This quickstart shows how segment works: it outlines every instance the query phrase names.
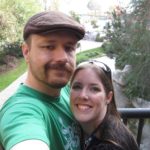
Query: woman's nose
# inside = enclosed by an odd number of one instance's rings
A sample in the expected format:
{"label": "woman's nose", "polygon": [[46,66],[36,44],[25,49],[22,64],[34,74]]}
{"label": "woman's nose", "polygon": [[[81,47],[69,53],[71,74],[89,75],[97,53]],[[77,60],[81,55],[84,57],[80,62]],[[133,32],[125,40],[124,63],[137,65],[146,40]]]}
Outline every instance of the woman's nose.
{"label": "woman's nose", "polygon": [[87,90],[83,89],[80,93],[79,95],[81,99],[88,100],[89,96],[88,98],[88,94]]}

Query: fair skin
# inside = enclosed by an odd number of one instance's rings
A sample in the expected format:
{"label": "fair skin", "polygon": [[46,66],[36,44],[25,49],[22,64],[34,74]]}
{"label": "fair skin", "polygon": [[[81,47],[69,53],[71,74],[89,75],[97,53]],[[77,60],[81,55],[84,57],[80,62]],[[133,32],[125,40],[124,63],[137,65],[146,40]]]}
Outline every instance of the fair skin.
{"label": "fair skin", "polygon": [[[107,96],[102,83],[101,80],[95,72],[91,68],[87,68],[78,71],[73,80],[71,87],[71,98],[70,96],[71,101],[70,103],[72,111],[76,119],[81,125],[84,131],[87,135],[90,135],[93,131],[102,121],[103,120],[107,110],[107,104],[110,103],[110,102],[112,98],[112,92],[109,92]],[[88,78],[87,76],[88,74]]]}
{"label": "fair skin", "polygon": [[[66,32],[59,32],[55,33],[52,33],[48,35],[44,35],[44,36],[34,34],[30,36],[29,41],[23,44],[22,49],[24,57],[28,65],[28,73],[27,78],[25,82],[26,85],[48,95],[55,97],[59,96],[61,88],[65,86],[70,78],[74,70],[75,66],[75,55],[76,45],[78,40],[77,39],[73,34]],[[43,141],[37,140],[28,140],[19,143],[15,145],[10,149],[13,150],[50,150],[49,146],[45,143]]]}
{"label": "fair skin", "polygon": [[76,37],[70,34],[64,33],[66,32],[60,32],[62,33],[54,34],[55,33],[45,36],[35,35],[35,34],[31,36],[31,43],[29,44],[25,43],[23,46],[22,51],[23,49],[23,54],[28,65],[28,74],[27,79],[25,83],[26,84],[31,87],[46,94],[53,96],[59,96],[60,89],[66,85],[74,69],[75,65],[75,52],[77,41]]}

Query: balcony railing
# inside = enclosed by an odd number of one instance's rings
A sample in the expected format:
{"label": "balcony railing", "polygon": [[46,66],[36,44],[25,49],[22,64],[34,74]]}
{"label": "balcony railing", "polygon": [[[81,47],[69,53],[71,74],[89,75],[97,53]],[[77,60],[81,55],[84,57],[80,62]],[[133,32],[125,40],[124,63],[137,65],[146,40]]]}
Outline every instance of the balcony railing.
{"label": "balcony railing", "polygon": [[[118,108],[118,110],[122,118],[124,123],[127,125],[129,119],[136,119],[138,120],[137,137],[136,135],[137,139],[137,142],[140,148],[140,146],[141,140],[143,128],[144,127],[144,123],[145,119],[150,119],[150,108]],[[1,147],[0,145],[0,150],[4,150]]]}
{"label": "balcony railing", "polygon": [[136,137],[137,139],[136,138],[139,147],[140,147],[141,139],[144,125],[144,121],[147,119],[150,119],[150,108],[118,108],[119,114],[120,112],[121,118],[122,118],[124,123],[125,123],[126,126],[130,118],[131,119],[137,119],[138,121],[138,126],[137,131],[138,129]]}

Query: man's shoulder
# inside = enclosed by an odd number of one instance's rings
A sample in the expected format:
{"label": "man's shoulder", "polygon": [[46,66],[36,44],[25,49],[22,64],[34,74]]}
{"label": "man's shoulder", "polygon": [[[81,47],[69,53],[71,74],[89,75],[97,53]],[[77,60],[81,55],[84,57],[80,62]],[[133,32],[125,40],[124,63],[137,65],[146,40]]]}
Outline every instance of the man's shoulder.
{"label": "man's shoulder", "polygon": [[8,114],[12,114],[10,113],[12,112],[16,114],[15,112],[16,112],[20,113],[19,112],[23,113],[29,111],[34,111],[38,113],[40,113],[45,110],[45,107],[43,103],[35,97],[33,97],[25,93],[18,91],[15,93],[7,100],[6,101],[3,105],[0,111],[0,115],[2,115],[2,117],[5,113],[6,111]]}

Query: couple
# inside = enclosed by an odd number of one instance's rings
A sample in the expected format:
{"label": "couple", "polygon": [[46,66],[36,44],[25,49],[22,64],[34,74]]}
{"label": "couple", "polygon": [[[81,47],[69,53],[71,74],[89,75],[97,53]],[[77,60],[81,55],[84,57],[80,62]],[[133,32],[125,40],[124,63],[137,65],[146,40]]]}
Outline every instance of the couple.
{"label": "couple", "polygon": [[[84,37],[85,31],[81,25],[65,14],[58,12],[48,11],[50,12],[41,12],[31,17],[25,25],[23,34],[24,42],[22,46],[22,51],[25,59],[28,65],[28,74],[25,83],[21,84],[16,93],[10,98],[6,102],[3,106],[0,112],[0,143],[5,150],[88,150],[136,150],[138,149],[134,138],[121,121],[116,108],[110,70],[105,64],[95,61],[90,61],[82,63],[75,69],[76,43]],[[67,84],[69,80],[71,82]]]}

